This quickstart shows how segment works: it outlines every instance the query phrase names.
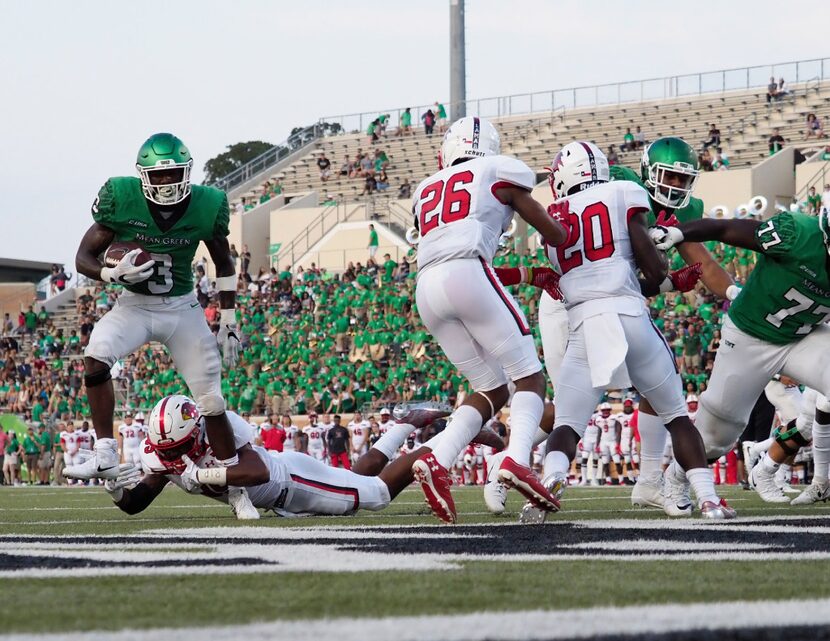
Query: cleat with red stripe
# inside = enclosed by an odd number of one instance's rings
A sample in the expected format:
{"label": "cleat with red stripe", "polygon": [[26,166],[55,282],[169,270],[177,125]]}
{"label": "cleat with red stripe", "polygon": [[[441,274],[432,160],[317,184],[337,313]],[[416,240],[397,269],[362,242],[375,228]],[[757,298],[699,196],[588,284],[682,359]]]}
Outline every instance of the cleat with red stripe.
{"label": "cleat with red stripe", "polygon": [[412,471],[416,480],[421,486],[425,496],[425,500],[435,516],[445,523],[454,524],[457,519],[455,505],[450,490],[451,480],[447,471],[437,460],[431,451],[417,459],[412,466]]}
{"label": "cleat with red stripe", "polygon": [[395,406],[392,411],[397,423],[404,423],[413,425],[416,428],[422,428],[427,426],[437,419],[451,415],[452,411],[452,407],[446,403],[442,403],[429,401],[422,401],[420,402],[400,403]]}
{"label": "cleat with red stripe", "polygon": [[523,494],[531,503],[540,509],[551,512],[559,511],[560,506],[559,502],[542,483],[529,467],[520,465],[507,455],[503,460],[499,469],[498,476],[499,480]]}

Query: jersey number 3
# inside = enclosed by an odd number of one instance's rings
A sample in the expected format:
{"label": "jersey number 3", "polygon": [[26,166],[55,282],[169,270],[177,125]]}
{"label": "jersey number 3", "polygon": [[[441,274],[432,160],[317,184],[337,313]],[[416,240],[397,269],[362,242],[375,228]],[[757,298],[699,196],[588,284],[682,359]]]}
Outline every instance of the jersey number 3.
{"label": "jersey number 3", "polygon": [[[465,171],[453,175],[445,182],[440,180],[426,186],[423,190],[420,201],[419,226],[420,237],[424,236],[439,225],[439,217],[441,223],[448,224],[467,217],[470,211],[471,193],[463,187],[472,184],[474,177],[472,171]],[[442,202],[440,217],[437,209]]]}
{"label": "jersey number 3", "polygon": [[[611,257],[615,250],[613,235],[608,207],[602,202],[597,202],[587,206],[580,216],[573,212],[569,213],[569,225],[571,230],[567,241],[563,244],[556,247],[558,261],[563,275],[572,269],[581,266],[586,258],[592,262]],[[582,237],[583,249],[573,249]]]}
{"label": "jersey number 3", "polygon": [[148,288],[151,294],[158,295],[165,294],[172,290],[173,286],[173,280],[172,267],[173,263],[171,255],[152,253],[151,257],[155,262],[153,273],[147,281]]}

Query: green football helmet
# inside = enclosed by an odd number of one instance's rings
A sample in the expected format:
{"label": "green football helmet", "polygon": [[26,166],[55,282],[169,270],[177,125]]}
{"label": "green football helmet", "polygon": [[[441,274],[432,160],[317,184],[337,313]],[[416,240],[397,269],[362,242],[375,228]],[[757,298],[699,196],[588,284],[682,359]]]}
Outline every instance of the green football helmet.
{"label": "green football helmet", "polygon": [[654,201],[670,209],[683,208],[688,204],[699,175],[699,168],[697,156],[694,150],[687,142],[677,137],[663,137],[654,141],[645,148],[641,162],[641,177]]}
{"label": "green football helmet", "polygon": [[191,192],[190,175],[193,163],[189,150],[180,139],[169,133],[156,133],[145,141],[138,152],[136,167],[145,197],[152,202],[161,205],[174,205],[186,199]]}

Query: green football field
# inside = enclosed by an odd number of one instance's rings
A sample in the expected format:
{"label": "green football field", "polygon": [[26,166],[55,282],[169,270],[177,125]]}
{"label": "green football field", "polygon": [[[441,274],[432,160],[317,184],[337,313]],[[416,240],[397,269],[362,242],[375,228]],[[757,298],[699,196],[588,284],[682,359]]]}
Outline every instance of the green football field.
{"label": "green football field", "polygon": [[[671,613],[711,612],[717,627],[762,628],[783,601],[812,599],[830,621],[830,506],[823,504],[801,509],[762,503],[755,493],[729,487],[724,493],[741,515],[737,522],[711,523],[697,519],[668,520],[661,512],[631,509],[628,488],[571,488],[565,495],[562,511],[542,526],[516,525],[520,496],[512,494],[506,515],[495,517],[486,512],[480,488],[454,488],[460,518],[458,526],[440,526],[428,513],[418,489],[406,490],[384,513],[360,512],[354,517],[279,518],[269,514],[257,521],[237,522],[227,506],[199,497],[192,497],[170,486],[148,510],[132,517],[119,512],[100,488],[0,488],[0,620],[2,633],[48,633],[47,638],[74,638],[72,632],[133,630],[123,638],[159,638],[155,628],[216,628],[210,638],[222,638],[231,629],[235,638],[302,638],[306,632],[316,638],[389,638],[384,625],[399,638],[575,638],[580,630],[597,638],[627,632],[654,621],[654,632],[696,628],[711,623],[708,618],[687,620]],[[559,620],[586,621],[582,628],[548,627],[547,618],[558,613]],[[758,602],[735,616],[739,602]],[[537,616],[542,627],[522,628]],[[121,638],[107,633],[93,638]]]}

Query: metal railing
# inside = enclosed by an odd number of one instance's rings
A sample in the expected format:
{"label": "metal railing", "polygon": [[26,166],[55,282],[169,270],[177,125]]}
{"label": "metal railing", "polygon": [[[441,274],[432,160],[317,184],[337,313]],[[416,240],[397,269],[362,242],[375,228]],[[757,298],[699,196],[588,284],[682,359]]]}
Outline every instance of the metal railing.
{"label": "metal railing", "polygon": [[[664,99],[765,87],[772,75],[777,79],[783,77],[790,84],[827,79],[830,71],[830,58],[815,59],[718,70],[714,71],[623,82],[467,100],[462,103],[443,103],[450,115],[455,107],[464,104],[467,113],[489,118],[499,118],[534,113]],[[406,107],[395,107],[365,112],[321,117],[321,122],[341,124],[343,132],[365,131],[369,123],[382,114],[389,114],[389,127],[397,128]],[[413,127],[421,126],[421,118],[428,109],[434,109],[434,105],[418,105],[410,107]]]}
{"label": "metal railing", "polygon": [[211,185],[223,190],[227,191],[249,180],[258,174],[272,167],[292,154],[311,145],[323,135],[324,129],[319,122],[293,134],[286,139],[232,172],[214,181]]}

